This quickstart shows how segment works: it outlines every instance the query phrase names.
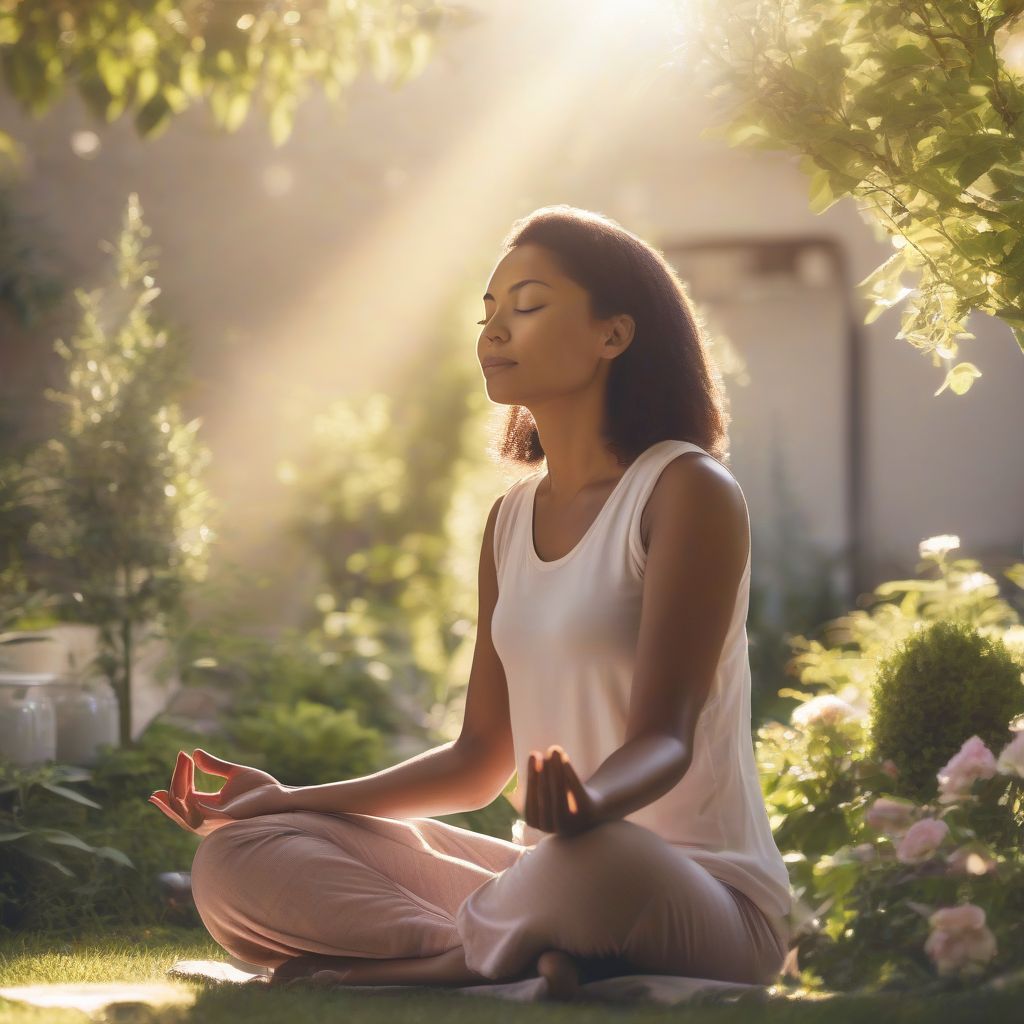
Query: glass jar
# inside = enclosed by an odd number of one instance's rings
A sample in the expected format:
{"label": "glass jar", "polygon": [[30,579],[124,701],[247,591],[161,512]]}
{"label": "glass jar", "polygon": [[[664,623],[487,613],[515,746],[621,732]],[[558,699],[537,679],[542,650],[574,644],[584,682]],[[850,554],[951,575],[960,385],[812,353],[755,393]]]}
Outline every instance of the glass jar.
{"label": "glass jar", "polygon": [[62,763],[89,767],[98,761],[100,745],[105,743],[119,747],[119,716],[117,699],[109,682],[98,677],[80,678],[65,676],[49,686],[56,711],[57,731],[57,760]]}
{"label": "glass jar", "polygon": [[33,767],[48,761],[56,761],[57,749],[56,709],[49,693],[49,685],[58,677],[54,674],[2,672],[0,676],[0,758],[22,767]]}

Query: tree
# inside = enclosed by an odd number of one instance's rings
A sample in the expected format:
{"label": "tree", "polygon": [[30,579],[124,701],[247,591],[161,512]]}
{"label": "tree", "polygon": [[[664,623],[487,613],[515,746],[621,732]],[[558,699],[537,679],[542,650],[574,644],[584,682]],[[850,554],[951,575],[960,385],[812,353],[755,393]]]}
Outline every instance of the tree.
{"label": "tree", "polygon": [[[742,0],[726,4],[703,0],[695,6],[695,58],[712,94],[734,104],[728,122],[705,133],[737,145],[796,151],[809,178],[811,207],[820,213],[845,196],[853,197],[880,239],[890,235],[896,252],[859,283],[872,303],[866,323],[908,295],[898,335],[948,369],[941,390],[964,394],[981,371],[971,362],[956,362],[968,313],[975,309],[1005,320],[1024,351],[1024,83],[999,56],[1024,13],[1024,0],[937,0]],[[905,271],[917,274],[916,290],[900,281]]]}
{"label": "tree", "polygon": [[[73,84],[91,112],[108,123],[133,110],[136,128],[144,138],[162,134],[174,116],[205,98],[218,126],[231,133],[243,124],[255,99],[262,100],[274,143],[279,146],[290,136],[294,113],[311,80],[319,82],[328,98],[338,102],[366,64],[378,80],[397,86],[421,72],[431,56],[438,32],[449,24],[475,20],[461,8],[425,0],[293,0],[281,3],[253,0],[110,0],[87,4],[66,0],[0,0],[0,67],[6,88],[27,111],[40,116]],[[18,160],[20,153],[11,137],[0,131],[0,153]]]}
{"label": "tree", "polygon": [[47,390],[47,397],[64,405],[59,434],[28,456],[28,499],[37,515],[28,532],[31,544],[47,557],[40,576],[65,602],[60,614],[99,626],[101,666],[120,702],[120,744],[131,744],[132,672],[133,657],[141,624],[167,626],[182,609],[187,582],[204,578],[212,532],[206,522],[211,503],[200,477],[210,455],[197,439],[199,420],[185,422],[178,402],[185,382],[184,353],[168,329],[151,324],[151,305],[160,292],[152,275],[155,266],[143,244],[148,234],[136,193],[129,197],[121,235],[114,249],[118,287],[96,292],[74,291],[84,313],[77,334],[68,345],[58,338],[54,348],[68,363],[67,391]]}

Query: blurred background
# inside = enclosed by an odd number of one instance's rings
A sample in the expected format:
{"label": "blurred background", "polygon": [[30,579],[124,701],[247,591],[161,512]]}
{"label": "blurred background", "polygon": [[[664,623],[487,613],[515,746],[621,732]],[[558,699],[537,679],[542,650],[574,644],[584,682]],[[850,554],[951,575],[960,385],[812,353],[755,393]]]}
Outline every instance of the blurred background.
{"label": "blurred background", "polygon": [[[753,538],[750,620],[754,721],[787,714],[788,642],[857,604],[882,581],[916,574],[922,538],[950,534],[990,574],[1022,559],[1024,358],[1006,323],[976,310],[967,321],[983,377],[967,394],[943,393],[889,311],[871,322],[858,284],[894,251],[848,201],[814,213],[796,154],[735,147],[704,133],[723,117],[698,74],[686,3],[492,0],[485,4],[280,4],[268,29],[263,8],[243,3],[151,5],[168,35],[138,27],[116,3],[111,24],[36,22],[37,44],[7,52],[0,124],[20,152],[0,192],[0,448],[4,569],[2,669],[23,682],[34,674],[67,686],[102,677],[91,706],[119,710],[119,745],[149,737],[144,761],[110,768],[114,780],[145,770],[165,786],[177,750],[197,737],[215,753],[263,764],[290,784],[313,784],[375,769],[457,735],[475,635],[477,557],[488,507],[516,476],[487,450],[505,410],[488,400],[475,353],[482,294],[502,236],[519,215],[559,202],[606,213],[662,250],[678,270],[704,317],[732,411],[730,467],[748,498]],[[207,103],[150,82],[215,43]],[[94,31],[107,42],[83,44],[81,89],[56,82],[52,47]],[[150,101],[124,116],[116,87],[144,64]],[[462,820],[502,834],[512,815],[498,806]],[[68,726],[57,763],[97,766],[95,747],[73,754]],[[259,70],[246,63],[255,32],[266,32]],[[317,57],[334,72],[330,88],[311,81]],[[65,694],[69,722],[82,686]],[[257,78],[271,99],[247,99]],[[134,379],[133,402],[117,404]]]}

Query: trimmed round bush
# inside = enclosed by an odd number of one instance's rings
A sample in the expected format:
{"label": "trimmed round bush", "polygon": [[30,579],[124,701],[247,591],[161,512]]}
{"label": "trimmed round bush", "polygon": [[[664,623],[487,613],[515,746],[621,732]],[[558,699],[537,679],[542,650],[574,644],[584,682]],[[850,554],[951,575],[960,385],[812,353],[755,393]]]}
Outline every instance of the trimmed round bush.
{"label": "trimmed round bush", "polygon": [[938,791],[937,773],[971,736],[977,734],[996,755],[1012,737],[1009,722],[1024,711],[1024,684],[1020,667],[1003,641],[983,636],[967,622],[942,618],[904,640],[889,657],[881,662],[871,694],[870,743],[878,760],[892,759],[899,772],[891,787],[893,794],[924,802],[934,800]]}

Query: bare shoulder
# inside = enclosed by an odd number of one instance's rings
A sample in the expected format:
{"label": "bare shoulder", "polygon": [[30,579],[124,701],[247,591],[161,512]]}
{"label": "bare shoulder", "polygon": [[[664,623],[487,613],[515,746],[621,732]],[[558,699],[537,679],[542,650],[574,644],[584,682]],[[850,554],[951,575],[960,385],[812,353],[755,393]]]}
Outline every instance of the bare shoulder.
{"label": "bare shoulder", "polygon": [[748,511],[741,488],[732,473],[716,459],[702,452],[684,452],[665,465],[653,489],[643,514],[641,526],[645,551],[649,549],[651,537],[658,528],[659,521],[679,522],[681,514],[690,520],[694,518],[724,521],[733,525],[742,545],[744,560],[747,553]]}

